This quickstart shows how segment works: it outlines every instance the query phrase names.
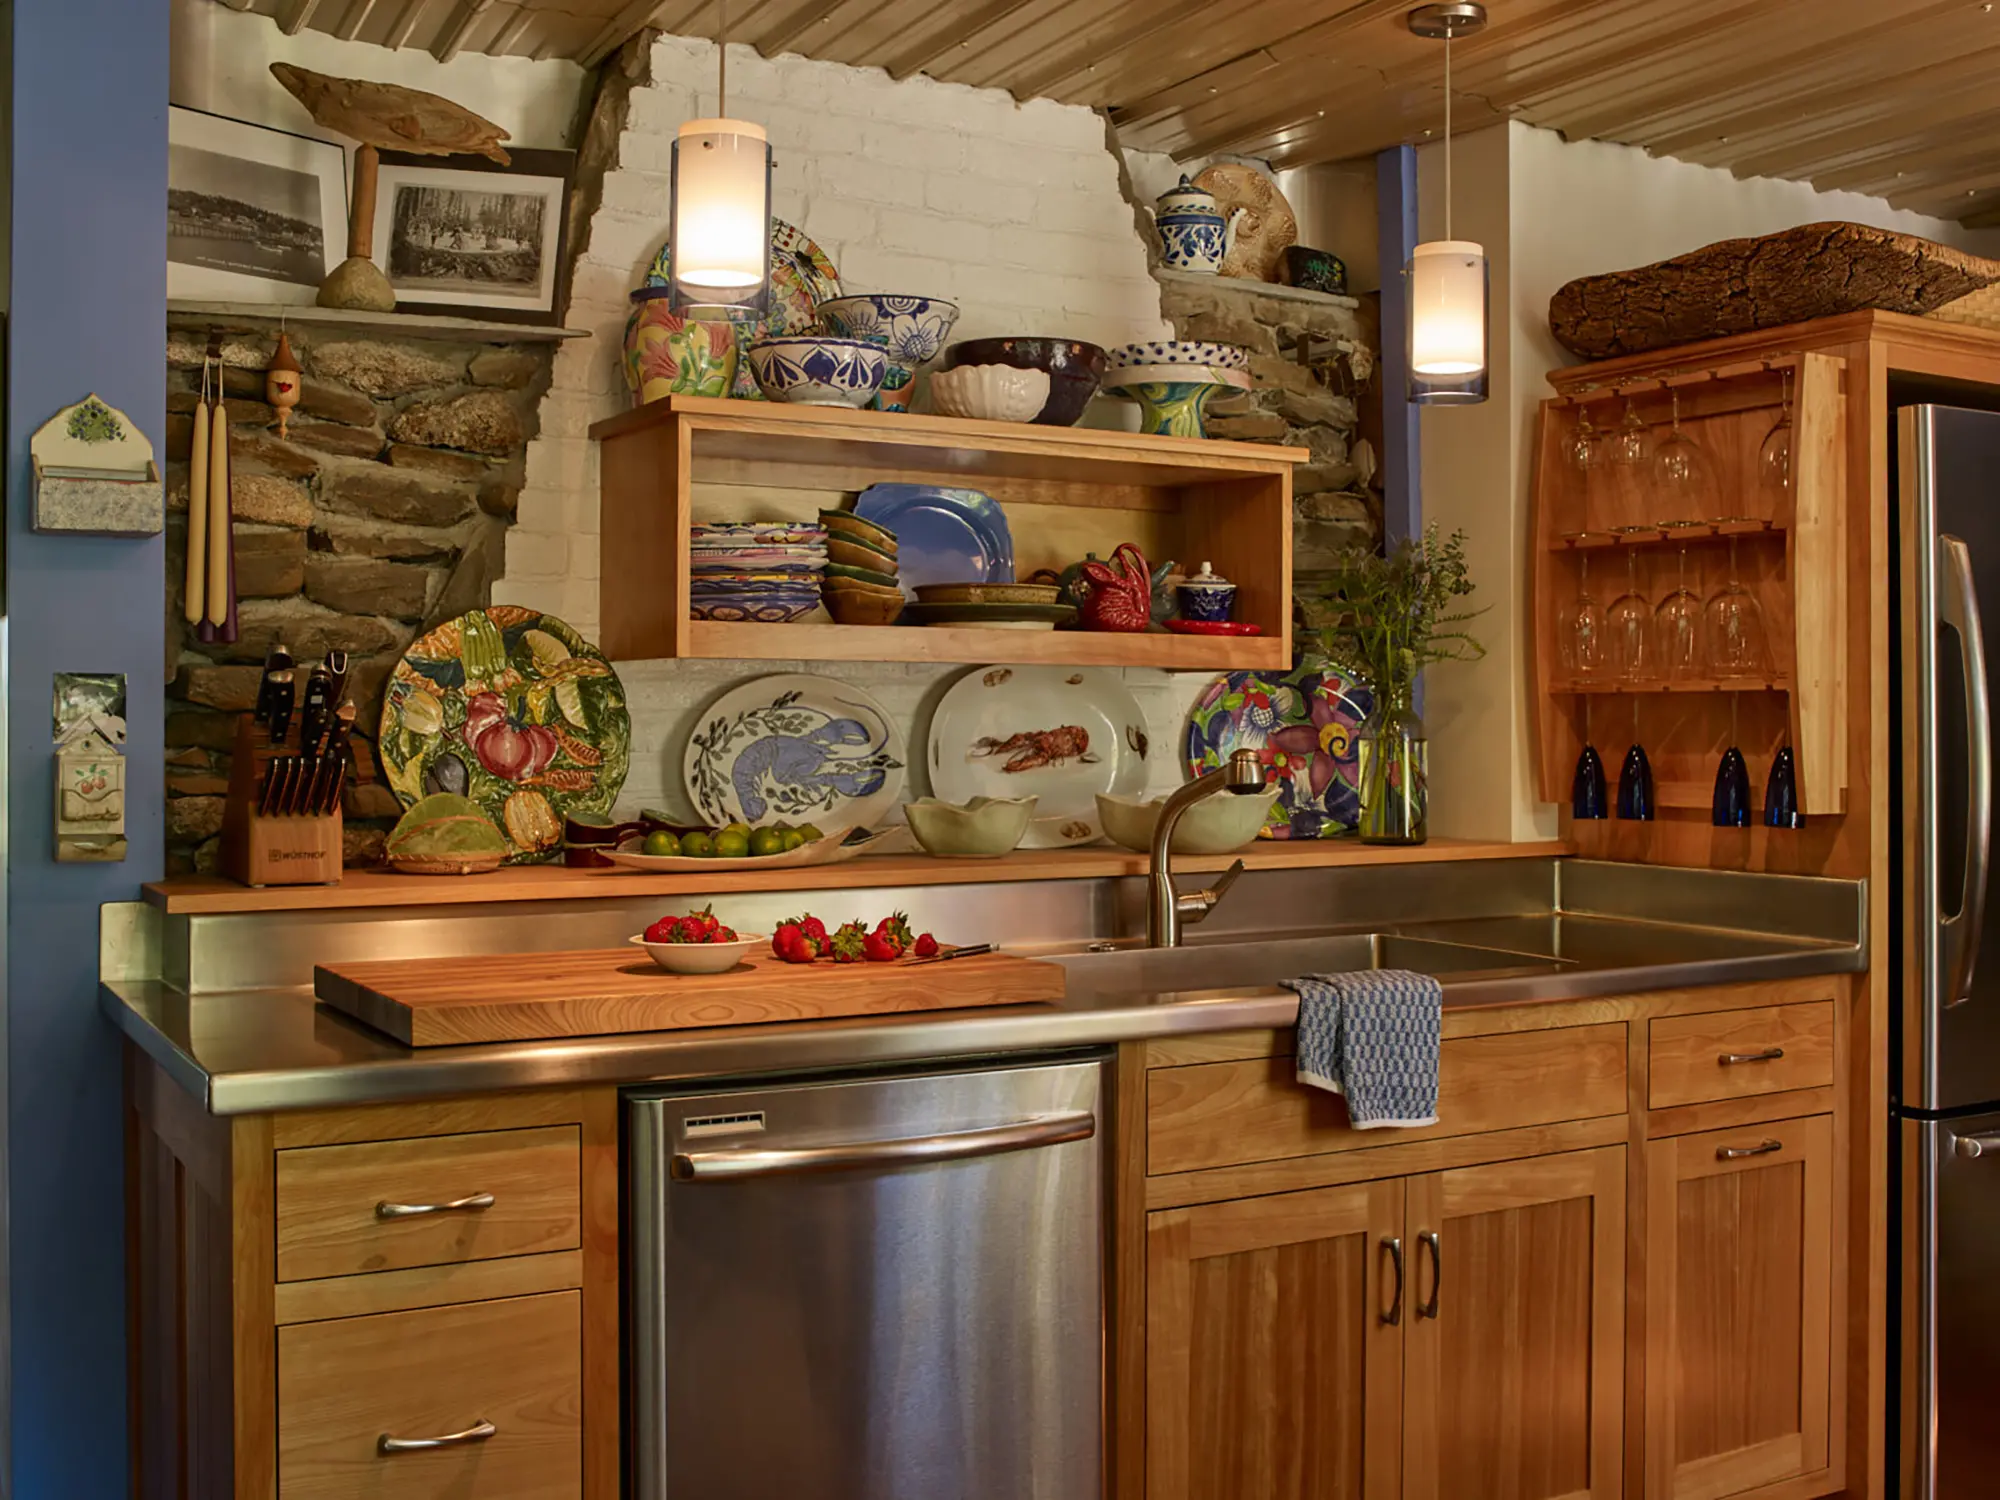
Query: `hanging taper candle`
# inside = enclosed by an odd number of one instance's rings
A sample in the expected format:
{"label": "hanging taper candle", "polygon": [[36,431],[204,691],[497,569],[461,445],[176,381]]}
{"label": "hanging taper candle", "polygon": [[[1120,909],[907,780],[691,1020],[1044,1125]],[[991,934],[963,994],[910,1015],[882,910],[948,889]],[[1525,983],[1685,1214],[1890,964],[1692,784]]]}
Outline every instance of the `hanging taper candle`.
{"label": "hanging taper candle", "polygon": [[190,450],[188,527],[187,531],[184,585],[184,618],[189,625],[200,625],[206,614],[206,570],[208,539],[208,508],[210,420],[209,401],[209,362],[205,357],[202,368],[198,401],[193,413]]}
{"label": "hanging taper candle", "polygon": [[209,532],[206,623],[220,634],[229,627],[233,613],[231,597],[233,536],[233,519],[231,499],[228,411],[219,384],[210,420],[208,526]]}

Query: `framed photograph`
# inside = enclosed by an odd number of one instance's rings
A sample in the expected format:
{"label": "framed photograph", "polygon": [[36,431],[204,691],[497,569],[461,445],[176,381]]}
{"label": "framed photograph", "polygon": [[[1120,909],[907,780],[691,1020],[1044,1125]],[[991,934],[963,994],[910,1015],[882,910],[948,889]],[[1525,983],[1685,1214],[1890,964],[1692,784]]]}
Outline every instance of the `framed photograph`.
{"label": "framed photograph", "polygon": [[380,162],[374,254],[396,293],[399,310],[548,324],[558,321],[558,279],[566,241],[568,193],[574,166],[574,152],[513,148],[510,166],[466,156],[428,157],[383,151]]}
{"label": "framed photograph", "polygon": [[345,155],[340,145],[173,105],[169,111],[168,290],[169,297],[310,305],[328,271],[340,262],[347,226]]}

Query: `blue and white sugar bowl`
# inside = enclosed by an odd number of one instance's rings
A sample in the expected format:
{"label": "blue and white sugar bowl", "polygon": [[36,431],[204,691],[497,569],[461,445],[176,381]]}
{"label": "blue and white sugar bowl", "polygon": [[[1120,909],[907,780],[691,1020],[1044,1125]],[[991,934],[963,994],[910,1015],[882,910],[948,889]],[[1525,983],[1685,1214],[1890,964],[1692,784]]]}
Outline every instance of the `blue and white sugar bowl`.
{"label": "blue and white sugar bowl", "polygon": [[1215,274],[1226,256],[1240,211],[1226,217],[1213,194],[1197,186],[1184,174],[1176,187],[1156,199],[1155,223],[1160,237],[1163,263],[1170,269],[1193,273]]}
{"label": "blue and white sugar bowl", "polygon": [[1226,622],[1231,619],[1237,586],[1213,572],[1210,562],[1203,561],[1197,574],[1187,577],[1178,585],[1176,595],[1180,616],[1183,620],[1205,622]]}

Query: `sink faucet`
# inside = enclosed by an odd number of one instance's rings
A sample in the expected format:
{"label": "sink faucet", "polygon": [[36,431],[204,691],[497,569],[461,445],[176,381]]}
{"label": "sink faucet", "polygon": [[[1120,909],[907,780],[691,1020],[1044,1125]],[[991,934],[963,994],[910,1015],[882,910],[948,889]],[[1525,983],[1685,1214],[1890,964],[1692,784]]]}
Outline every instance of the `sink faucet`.
{"label": "sink faucet", "polygon": [[1216,907],[1245,867],[1239,858],[1212,888],[1180,895],[1174,884],[1171,866],[1171,842],[1181,816],[1196,803],[1216,793],[1252,794],[1262,791],[1266,783],[1265,769],[1254,751],[1239,748],[1224,765],[1178,788],[1164,803],[1153,831],[1150,862],[1147,934],[1149,947],[1179,947],[1183,925],[1199,923]]}

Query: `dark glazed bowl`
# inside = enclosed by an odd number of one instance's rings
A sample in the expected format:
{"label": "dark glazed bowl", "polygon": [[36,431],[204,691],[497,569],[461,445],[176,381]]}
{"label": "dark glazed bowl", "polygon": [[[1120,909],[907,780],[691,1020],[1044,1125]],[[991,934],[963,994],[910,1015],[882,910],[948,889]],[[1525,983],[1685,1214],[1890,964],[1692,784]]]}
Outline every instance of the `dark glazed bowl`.
{"label": "dark glazed bowl", "polygon": [[940,367],[949,370],[968,365],[1001,364],[1016,368],[1046,371],[1050,377],[1050,393],[1040,412],[1032,419],[1035,424],[1073,426],[1099,387],[1108,360],[1104,348],[1082,341],[1044,337],[993,337],[953,343],[944,352]]}

